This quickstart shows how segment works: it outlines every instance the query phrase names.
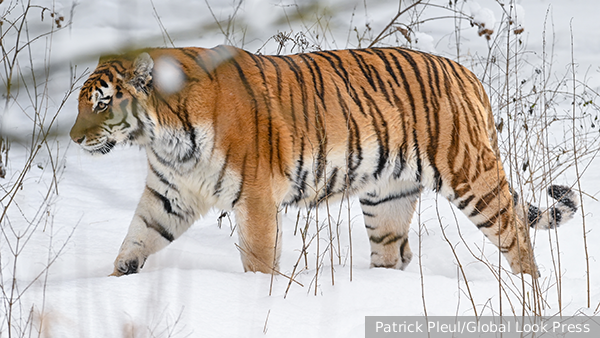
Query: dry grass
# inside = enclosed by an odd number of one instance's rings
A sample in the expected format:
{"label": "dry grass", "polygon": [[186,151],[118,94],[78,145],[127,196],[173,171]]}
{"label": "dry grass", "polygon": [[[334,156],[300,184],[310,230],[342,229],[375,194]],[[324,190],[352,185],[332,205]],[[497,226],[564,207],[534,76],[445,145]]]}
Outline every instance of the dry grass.
{"label": "dry grass", "polygon": [[[416,46],[418,28],[434,20],[451,20],[456,28],[445,37],[455,45],[455,55],[447,55],[472,69],[485,85],[495,111],[501,148],[507,173],[515,190],[534,204],[551,204],[543,191],[554,182],[564,184],[562,177],[566,172],[574,172],[573,188],[579,193],[582,202],[583,230],[586,235],[584,200],[580,180],[599,151],[598,95],[577,72],[574,54],[569,71],[563,74],[556,70],[565,68],[553,60],[552,28],[543,32],[543,50],[532,55],[515,26],[514,0],[503,6],[504,14],[495,32],[487,32],[487,54],[468,54],[461,49],[465,23],[473,22],[462,1],[450,1],[446,7],[419,0],[398,8],[381,31],[374,31],[369,23],[358,27],[353,21],[360,9],[353,9],[345,41],[336,40],[330,22],[339,9],[321,7],[316,3],[310,6],[294,5],[283,9],[289,30],[272,32],[257,52],[279,54],[323,49],[393,45]],[[52,230],[52,201],[59,188],[64,159],[56,138],[55,121],[63,106],[81,82],[81,77],[73,76],[69,88],[57,104],[49,104],[48,80],[52,49],[51,44],[42,60],[34,63],[32,51],[50,40],[54,32],[64,28],[64,18],[50,8],[14,3],[2,15],[0,85],[5,93],[4,111],[18,111],[31,119],[31,133],[27,139],[15,139],[14,135],[0,136],[0,178],[0,213],[1,238],[11,249],[11,259],[0,261],[0,272],[3,316],[0,320],[0,336],[15,337],[44,336],[50,323],[44,315],[44,299],[40,299],[34,308],[24,307],[20,300],[34,282],[44,282],[49,270],[66,243],[53,244],[50,236],[47,264],[32,280],[17,282],[19,255],[35,231]],[[517,314],[534,315],[547,314],[547,299],[556,297],[561,307],[549,311],[562,313],[562,272],[558,232],[532,233],[532,241],[551,241],[555,275],[546,280],[528,282],[503,270],[498,261],[487,260],[482,248],[467,242],[462,236],[456,215],[452,223],[440,216],[436,205],[437,220],[421,220],[420,203],[416,219],[418,226],[418,259],[423,297],[423,311],[427,314],[427,291],[421,261],[422,236],[427,236],[428,228],[439,227],[456,260],[458,287],[471,304],[473,313],[502,313],[502,307],[496,309],[490,304],[476,304],[464,263],[454,249],[460,245],[467,249],[474,260],[487,267],[498,283],[498,298]],[[292,286],[304,288],[318,296],[321,283],[333,283],[343,277],[352,280],[353,252],[352,245],[353,227],[363,223],[352,218],[350,212],[352,201],[345,195],[335,209],[327,199],[317,208],[297,211],[296,232],[303,242],[294,266],[281,268],[290,271],[286,295]],[[35,213],[16,220],[11,211],[19,208],[14,196],[28,193],[24,188],[37,159],[44,157],[43,175],[51,177],[52,184],[43,192]],[[246,34],[239,9],[242,3],[237,1],[231,14],[223,21],[214,14],[214,27],[227,43],[244,47]],[[167,317],[167,325],[147,326],[131,325],[123,328],[123,335],[129,337],[147,336],[170,337],[180,334],[182,311],[177,317]],[[27,157],[23,163],[12,162],[10,149],[13,142],[27,146]],[[165,45],[174,45],[174,35],[168,32],[154,7],[155,18]],[[43,13],[46,17],[46,30],[32,34],[27,23],[41,20]],[[586,240],[584,236],[587,284],[585,290],[590,308],[590,267]],[[297,275],[314,274],[309,286],[296,281]],[[459,243],[445,235],[448,227],[457,227]],[[350,276],[338,276],[335,266],[349,266]],[[25,231],[15,231],[11,224],[27,222]],[[564,138],[553,138],[555,131],[571,136]],[[570,111],[564,112],[565,102],[570,102]],[[267,316],[263,330],[269,329]],[[365,13],[369,5],[367,0],[364,4]]]}
{"label": "dry grass", "polygon": [[[50,267],[62,253],[74,230],[67,237],[66,242],[54,243],[53,203],[64,167],[64,155],[56,139],[58,135],[54,127],[57,117],[67,100],[76,89],[76,84],[81,78],[73,78],[69,87],[62,98],[51,98],[49,86],[52,47],[51,38],[55,31],[63,28],[64,18],[50,8],[33,5],[29,3],[11,2],[3,10],[0,28],[0,66],[0,85],[2,89],[4,114],[19,114],[31,121],[29,131],[27,135],[10,133],[10,129],[4,129],[0,141],[0,168],[0,174],[4,179],[0,181],[0,237],[4,247],[3,252],[9,253],[0,260],[0,284],[2,315],[0,319],[0,336],[15,337],[45,336],[49,324],[45,312],[44,292],[32,307],[23,300],[33,285],[42,283],[44,291]],[[32,238],[41,232],[46,233],[48,249],[45,265],[32,274],[23,272],[22,254],[30,244]],[[11,160],[10,148],[14,146],[23,147],[24,159]],[[17,196],[26,194],[30,197],[25,205],[21,205]],[[43,179],[51,183],[45,186],[30,183]],[[45,51],[41,58],[38,51]],[[42,25],[36,25],[41,19]]]}

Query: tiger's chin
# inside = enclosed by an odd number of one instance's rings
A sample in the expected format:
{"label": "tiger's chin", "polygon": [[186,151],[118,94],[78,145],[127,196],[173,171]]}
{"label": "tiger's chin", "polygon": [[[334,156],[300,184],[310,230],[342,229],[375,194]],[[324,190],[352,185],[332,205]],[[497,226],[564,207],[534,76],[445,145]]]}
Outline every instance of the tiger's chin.
{"label": "tiger's chin", "polygon": [[113,140],[108,140],[103,143],[90,148],[86,147],[84,147],[84,151],[85,149],[89,154],[94,155],[105,155],[109,153],[117,144],[117,142]]}

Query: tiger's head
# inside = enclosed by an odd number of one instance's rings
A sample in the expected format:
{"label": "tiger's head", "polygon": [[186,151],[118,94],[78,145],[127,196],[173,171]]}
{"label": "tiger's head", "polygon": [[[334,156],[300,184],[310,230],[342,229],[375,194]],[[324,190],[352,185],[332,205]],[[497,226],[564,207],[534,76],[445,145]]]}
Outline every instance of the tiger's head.
{"label": "tiger's head", "polygon": [[79,112],[75,123],[70,132],[70,136],[73,141],[81,145],[83,149],[93,154],[106,154],[117,144],[129,142],[141,143],[144,136],[144,127],[139,116],[144,113],[144,104],[152,87],[152,71],[154,62],[148,53],[142,52],[133,57],[127,55],[103,57],[95,70],[84,84],[80,92],[78,108]]}

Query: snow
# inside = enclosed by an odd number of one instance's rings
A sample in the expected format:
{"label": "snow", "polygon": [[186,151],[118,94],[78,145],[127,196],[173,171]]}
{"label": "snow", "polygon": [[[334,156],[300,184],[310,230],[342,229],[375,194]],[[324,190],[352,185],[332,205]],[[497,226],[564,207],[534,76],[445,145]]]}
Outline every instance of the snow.
{"label": "snow", "polygon": [[434,40],[433,36],[423,32],[415,32],[415,48],[424,51],[431,53],[435,53],[436,52]]}
{"label": "snow", "polygon": [[[12,252],[17,246],[11,234],[5,232],[0,240],[1,282],[7,286],[15,276],[21,293],[22,319],[33,308],[35,326],[47,337],[363,337],[365,315],[472,315],[474,311],[469,292],[478,314],[520,313],[521,277],[503,273],[504,287],[512,291],[500,295],[497,278],[484,262],[507,265],[498,252],[466,218],[441,197],[425,192],[411,227],[410,243],[415,257],[405,271],[369,268],[369,245],[357,200],[351,200],[349,205],[331,205],[332,221],[340,221],[339,234],[334,231],[336,256],[331,266],[327,226],[320,233],[320,252],[317,258],[315,242],[308,248],[307,267],[301,253],[303,240],[295,231],[298,211],[290,208],[285,215],[281,271],[287,276],[294,274],[294,283],[285,277],[242,272],[233,217],[218,219],[220,211],[212,211],[172,244],[149,258],[139,275],[107,277],[145,185],[146,157],[141,149],[118,147],[106,156],[89,156],[64,136],[51,146],[61,154],[52,162],[43,153],[30,165],[29,178],[25,181],[8,215],[11,227],[24,236],[13,277]],[[99,55],[117,52],[125,47],[169,46],[158,23],[159,18],[178,47],[189,45],[209,47],[222,43],[235,43],[251,51],[275,52],[271,36],[292,26],[285,17],[302,16],[303,27],[294,27],[294,34],[307,26],[313,39],[327,37],[327,48],[358,47],[350,22],[357,26],[366,19],[377,34],[398,9],[396,4],[373,0],[366,15],[363,0],[351,5],[342,0],[319,4],[340,10],[334,20],[340,27],[326,26],[324,15],[317,20],[299,10],[305,8],[293,2],[245,1],[236,13],[237,1],[117,1],[39,1],[41,5],[58,7],[72,25],[56,34],[52,43],[53,58],[58,64],[66,60],[78,65],[78,73],[95,66]],[[595,228],[600,179],[596,160],[581,179],[585,195],[588,252],[590,258],[591,308],[587,308],[585,255],[581,212],[556,231],[532,231],[537,261],[541,272],[540,287],[547,303],[542,312],[547,315],[593,314],[600,301],[600,232]],[[515,8],[517,24],[523,27],[529,49],[540,51],[548,8],[552,19],[555,63],[561,68],[570,63],[570,24],[575,38],[574,50],[581,72],[589,72],[589,85],[597,91],[600,84],[597,62],[599,21],[594,16],[600,9],[598,1],[520,1]],[[465,27],[462,49],[474,54],[487,52],[487,42],[477,34],[483,27],[494,31],[502,14],[495,1],[467,2],[478,28]],[[26,144],[27,119],[14,109],[3,113],[2,135],[21,135],[9,154],[6,179],[0,181],[3,188],[15,180],[25,166],[27,152],[19,144]],[[423,24],[415,34],[417,48],[449,56],[456,55],[447,34],[454,29],[452,20]],[[58,195],[52,198],[48,211],[52,216],[47,224],[37,211],[46,191],[54,185],[49,169],[54,162],[65,168],[58,182]],[[158,60],[161,84],[175,92],[181,87],[181,74],[170,60]],[[58,119],[59,130],[66,135],[77,114],[76,96],[72,96]],[[55,104],[59,102],[69,81],[69,72],[54,74],[51,89]],[[225,39],[226,23],[215,29],[213,15],[222,21],[235,15],[240,17],[236,32]],[[572,169],[556,180],[562,184],[574,184]],[[7,322],[0,320],[0,338],[5,336]],[[316,235],[314,217],[308,228],[309,236]],[[298,227],[304,228],[306,212],[302,212]],[[556,272],[560,271],[561,289],[558,293]],[[22,217],[38,222],[32,229]],[[41,61],[46,50],[39,50],[36,58]],[[319,220],[325,219],[326,210],[320,209]],[[461,262],[468,284],[457,266]],[[45,267],[56,257],[47,273]],[[42,278],[29,285],[41,273]]]}
{"label": "snow", "polygon": [[472,19],[472,24],[478,27],[478,33],[480,36],[485,35],[488,40],[492,33],[493,34],[496,21],[494,13],[491,9],[483,7],[477,2],[470,2],[470,8]]}

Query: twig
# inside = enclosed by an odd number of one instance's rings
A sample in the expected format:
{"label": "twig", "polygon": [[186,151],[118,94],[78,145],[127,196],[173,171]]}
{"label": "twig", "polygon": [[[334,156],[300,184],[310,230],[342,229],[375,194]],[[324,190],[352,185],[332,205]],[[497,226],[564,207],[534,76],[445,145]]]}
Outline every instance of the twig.
{"label": "twig", "polygon": [[418,232],[419,243],[418,250],[419,276],[420,275],[422,303],[423,305],[423,309],[426,321],[427,321],[428,314],[427,310],[425,293],[424,278],[423,270],[422,265],[422,237],[423,233],[422,232],[424,225],[421,221],[421,207],[422,201],[421,194],[419,194],[419,201],[417,214]]}
{"label": "twig", "polygon": [[[175,45],[167,30],[162,22],[157,10],[156,9],[153,0],[150,0],[153,11],[153,13],[158,23],[162,33],[164,34],[162,38],[166,37],[169,41],[171,47],[175,47]],[[166,39],[164,42],[165,42],[166,45]]]}
{"label": "twig", "polygon": [[261,260],[255,255],[242,248],[236,243],[235,244],[236,248],[246,255],[251,256],[258,260],[266,266],[268,266],[271,271],[272,269],[272,272],[282,276],[295,283],[302,287],[304,285],[291,277],[284,274],[271,266],[265,262]]}
{"label": "twig", "polygon": [[[447,236],[445,231],[445,227],[442,222],[441,216],[439,212],[438,197],[436,193],[436,202],[435,200],[436,208],[436,212],[439,223],[443,236],[445,240],[448,244],[450,248],[457,263],[460,272],[462,276],[465,283],[470,301],[472,305],[475,317],[478,317],[477,309],[474,300],[465,271],[464,270],[461,262],[456,252],[455,247],[450,241],[450,240]],[[457,228],[458,226],[458,222],[455,217]]]}
{"label": "twig", "polygon": [[410,5],[403,10],[398,12],[394,17],[388,24],[373,40],[369,45],[368,47],[370,48],[372,47],[380,41],[383,35],[396,21],[400,16],[412,8],[418,5],[423,1],[419,0],[414,3]]}
{"label": "twig", "polygon": [[574,41],[572,25],[573,20],[571,17],[570,24],[571,52],[571,61],[573,88],[572,112],[573,118],[572,132],[573,146],[573,150],[575,161],[575,169],[580,200],[580,206],[582,218],[582,222],[583,238],[586,266],[587,301],[587,308],[591,307],[591,297],[590,292],[591,288],[590,279],[590,272],[589,255],[587,243],[586,216],[584,209],[583,196],[581,186],[581,179],[578,162],[578,150],[576,142],[576,127],[575,123],[576,107],[576,76],[574,56]]}
{"label": "twig", "polygon": [[263,334],[267,335],[268,328],[267,326],[271,310],[269,309],[267,314],[263,328]]}

